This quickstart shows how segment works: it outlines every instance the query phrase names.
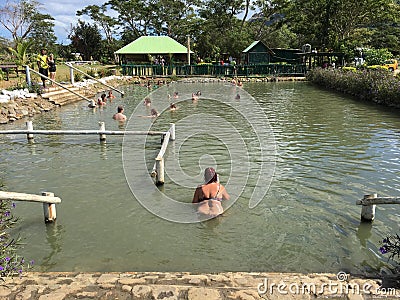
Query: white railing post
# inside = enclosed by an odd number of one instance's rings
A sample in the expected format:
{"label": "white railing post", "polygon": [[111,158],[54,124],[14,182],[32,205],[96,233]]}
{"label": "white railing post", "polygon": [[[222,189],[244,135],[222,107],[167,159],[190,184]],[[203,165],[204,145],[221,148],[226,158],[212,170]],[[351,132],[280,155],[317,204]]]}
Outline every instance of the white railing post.
{"label": "white railing post", "polygon": [[164,161],[163,157],[157,157],[156,160],[156,185],[163,185],[164,183]]}
{"label": "white railing post", "polygon": [[[56,218],[56,207],[54,203],[43,203],[43,206],[45,223],[55,222]],[[49,196],[54,197],[54,193],[48,192],[42,192],[42,196]]]}
{"label": "white railing post", "polygon": [[171,126],[169,132],[170,130],[170,140],[174,141],[175,139],[175,125],[174,123],[170,123]]}
{"label": "white railing post", "polygon": [[70,74],[70,81],[73,86],[74,83],[74,71],[72,67],[72,65],[71,67],[68,63],[67,65],[69,66]]}
{"label": "white railing post", "polygon": [[26,81],[28,86],[31,87],[31,83],[30,70],[29,66],[26,65],[25,67],[26,73]]}
{"label": "white railing post", "polygon": [[[102,133],[99,134],[100,138],[100,142],[105,142],[106,140],[106,134]],[[99,122],[100,130],[100,131],[105,132],[105,122]]]}
{"label": "white railing post", "polygon": [[[29,131],[33,131],[33,125],[32,121],[27,121],[26,124],[26,129]],[[28,133],[27,136],[28,141],[33,142],[34,140],[34,138],[33,133]]]}

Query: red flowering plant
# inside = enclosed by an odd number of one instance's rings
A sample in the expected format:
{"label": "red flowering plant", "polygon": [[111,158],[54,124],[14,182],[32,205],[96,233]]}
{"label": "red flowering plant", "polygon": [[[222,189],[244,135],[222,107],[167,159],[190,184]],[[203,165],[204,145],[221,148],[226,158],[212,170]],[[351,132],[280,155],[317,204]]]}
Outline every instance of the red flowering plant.
{"label": "red flowering plant", "polygon": [[0,279],[3,280],[8,277],[20,276],[24,269],[30,268],[34,261],[28,262],[30,263],[25,262],[24,258],[19,256],[17,252],[21,245],[20,240],[20,236],[15,238],[11,235],[11,231],[13,227],[17,224],[18,220],[12,213],[12,209],[16,207],[16,203],[11,203],[10,201],[0,200]]}

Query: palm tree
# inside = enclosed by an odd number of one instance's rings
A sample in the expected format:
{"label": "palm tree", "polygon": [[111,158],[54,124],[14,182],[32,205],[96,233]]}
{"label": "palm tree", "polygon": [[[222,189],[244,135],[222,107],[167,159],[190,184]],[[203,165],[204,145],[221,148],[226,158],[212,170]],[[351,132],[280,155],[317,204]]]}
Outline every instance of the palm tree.
{"label": "palm tree", "polygon": [[33,41],[25,41],[18,43],[16,49],[12,47],[8,47],[7,49],[10,54],[14,57],[14,62],[19,66],[23,66],[28,64],[29,62],[29,57],[28,52],[29,48],[33,45]]}

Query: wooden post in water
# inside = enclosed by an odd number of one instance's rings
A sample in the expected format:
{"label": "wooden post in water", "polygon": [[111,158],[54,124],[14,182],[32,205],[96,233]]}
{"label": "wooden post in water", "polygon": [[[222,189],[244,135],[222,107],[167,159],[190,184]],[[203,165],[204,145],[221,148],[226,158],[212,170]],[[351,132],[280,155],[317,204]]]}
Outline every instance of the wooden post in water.
{"label": "wooden post in water", "polygon": [[9,192],[0,191],[0,200],[24,201],[33,202],[39,202],[43,204],[45,222],[54,222],[56,219],[56,210],[55,203],[61,203],[61,199],[54,196],[54,193],[48,192],[43,192],[42,195],[37,195],[21,193]]}
{"label": "wooden post in water", "polygon": [[156,160],[156,185],[163,185],[164,183],[164,158],[162,157],[157,157]]}
{"label": "wooden post in water", "polygon": [[[100,142],[105,142],[106,140],[106,135],[103,133],[101,133],[99,134],[100,138]],[[105,129],[105,122],[99,122],[100,127],[100,131],[103,131],[104,133]]]}
{"label": "wooden post in water", "polygon": [[[57,221],[56,220],[56,207],[54,203],[43,203],[43,206],[45,223],[49,223]],[[42,192],[42,196],[49,196],[54,197],[54,193],[48,192]]]}
{"label": "wooden post in water", "polygon": [[170,130],[170,140],[174,141],[175,139],[175,125],[174,123],[170,123],[171,126],[169,132]]}
{"label": "wooden post in water", "polygon": [[[373,221],[375,217],[375,213],[376,205],[374,204],[372,205],[362,205],[361,216],[361,221],[366,222],[371,222]],[[377,194],[372,194],[370,195],[364,195],[364,198],[362,199],[366,199],[377,198]]]}
{"label": "wooden post in water", "polygon": [[[29,131],[33,131],[33,125],[32,121],[27,121],[26,124],[26,129]],[[32,142],[34,141],[34,137],[32,133],[28,133],[27,136],[28,141]]]}

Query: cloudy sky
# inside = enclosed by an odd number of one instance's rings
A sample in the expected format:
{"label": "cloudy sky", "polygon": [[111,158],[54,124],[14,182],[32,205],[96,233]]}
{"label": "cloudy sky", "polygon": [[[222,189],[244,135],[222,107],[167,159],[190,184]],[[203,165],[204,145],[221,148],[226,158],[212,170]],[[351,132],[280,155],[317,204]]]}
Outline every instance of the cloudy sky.
{"label": "cloudy sky", "polygon": [[[39,10],[43,13],[50,14],[54,19],[55,25],[54,29],[56,35],[58,39],[58,43],[69,44],[70,40],[67,38],[68,32],[72,25],[76,25],[78,18],[75,13],[80,10],[89,5],[100,5],[104,4],[107,0],[70,0],[66,1],[60,0],[38,0],[44,6]],[[7,32],[2,28],[0,28],[0,36],[10,38]],[[0,6],[3,6],[6,2],[6,0],[0,0]],[[86,17],[78,17],[84,20],[90,20]]]}

